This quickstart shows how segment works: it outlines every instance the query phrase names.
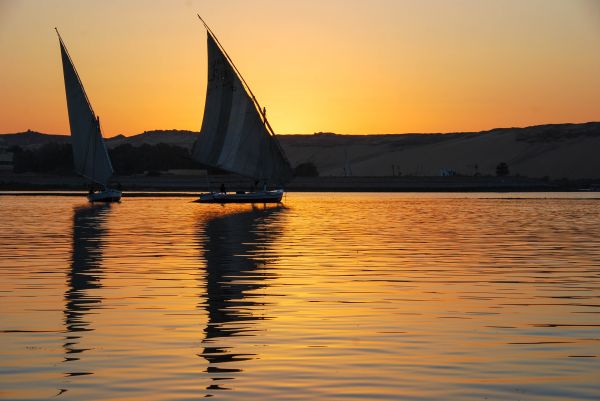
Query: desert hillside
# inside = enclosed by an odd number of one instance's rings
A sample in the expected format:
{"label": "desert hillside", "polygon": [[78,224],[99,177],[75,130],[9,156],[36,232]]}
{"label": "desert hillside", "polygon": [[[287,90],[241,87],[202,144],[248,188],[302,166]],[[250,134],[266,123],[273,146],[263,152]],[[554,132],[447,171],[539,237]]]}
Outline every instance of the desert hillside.
{"label": "desert hillside", "polygon": [[[571,179],[600,178],[600,122],[592,122],[581,124],[565,124],[545,125],[522,128],[505,128],[479,132],[440,134],[354,135],[338,135],[330,133],[318,133],[310,135],[282,135],[278,137],[292,165],[307,162],[315,163],[321,176],[439,176],[441,171],[452,171],[460,175],[494,175],[498,164],[502,162],[508,163],[510,174],[531,177],[567,178]],[[171,130],[167,131],[150,131],[127,137],[120,135],[107,139],[109,149],[124,144],[136,145],[166,143],[191,149],[198,133],[189,131]],[[0,145],[5,148],[15,145],[26,147],[35,146],[54,141],[68,141],[68,137],[57,135],[47,135],[29,131],[24,133],[0,135]]]}
{"label": "desert hillside", "polygon": [[499,163],[504,162],[508,164],[511,175],[519,175],[531,177],[570,178],[600,178],[600,123],[537,126],[525,128],[499,129],[476,133],[448,134],[352,136],[325,135],[282,137],[281,141],[293,164],[305,161],[311,161],[316,164],[321,174],[334,176],[348,174],[356,176],[387,176],[394,175],[438,176],[442,170],[452,170],[461,175],[493,175]]}

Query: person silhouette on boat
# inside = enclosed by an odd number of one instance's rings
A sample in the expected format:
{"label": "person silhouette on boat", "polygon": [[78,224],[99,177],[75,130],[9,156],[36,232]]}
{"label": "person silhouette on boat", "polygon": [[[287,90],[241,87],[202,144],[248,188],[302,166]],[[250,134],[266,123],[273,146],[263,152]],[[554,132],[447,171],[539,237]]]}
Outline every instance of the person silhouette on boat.
{"label": "person silhouette on boat", "polygon": [[222,193],[226,193],[226,188],[224,183],[222,183],[220,187],[220,192]]}

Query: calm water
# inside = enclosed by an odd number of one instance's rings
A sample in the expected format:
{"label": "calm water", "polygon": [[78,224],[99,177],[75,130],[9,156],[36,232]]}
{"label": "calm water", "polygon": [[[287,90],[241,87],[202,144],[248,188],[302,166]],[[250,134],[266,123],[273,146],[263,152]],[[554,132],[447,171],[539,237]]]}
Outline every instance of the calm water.
{"label": "calm water", "polygon": [[283,208],[191,204],[191,198],[127,198],[119,205],[91,207],[78,197],[0,197],[0,399],[120,400],[241,399],[314,400],[324,399],[433,400],[600,400],[600,200],[586,199],[590,194],[495,195],[361,194],[289,194]]}

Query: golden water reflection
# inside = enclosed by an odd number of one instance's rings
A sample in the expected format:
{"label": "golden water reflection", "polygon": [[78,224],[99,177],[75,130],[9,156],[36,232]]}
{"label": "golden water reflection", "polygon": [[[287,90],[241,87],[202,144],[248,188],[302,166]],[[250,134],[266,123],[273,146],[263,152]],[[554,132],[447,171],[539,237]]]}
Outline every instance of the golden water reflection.
{"label": "golden water reflection", "polygon": [[[106,232],[105,221],[110,211],[110,205],[95,205],[93,206],[78,206],[73,208],[73,222],[72,235],[73,241],[71,267],[67,279],[67,290],[65,294],[65,306],[64,317],[66,332],[64,347],[65,353],[64,362],[78,361],[88,349],[81,346],[79,342],[85,332],[94,330],[86,317],[101,305],[102,300],[98,291],[101,287],[103,237]],[[93,374],[93,372],[68,370],[64,375],[71,376],[77,376]],[[59,389],[63,392],[67,389]]]}
{"label": "golden water reflection", "polygon": [[203,305],[208,315],[201,356],[208,362],[207,372],[213,381],[206,390],[215,390],[230,389],[219,383],[225,380],[232,380],[242,369],[235,367],[235,362],[251,360],[257,357],[254,353],[240,354],[234,349],[220,345],[221,338],[232,336],[247,336],[256,335],[255,321],[268,318],[261,303],[255,299],[261,296],[260,290],[267,286],[274,273],[269,270],[268,264],[270,260],[261,254],[261,250],[268,248],[274,239],[282,234],[281,226],[275,223],[283,216],[285,209],[279,205],[274,207],[253,207],[247,210],[228,212],[200,221],[200,238],[199,249],[205,261],[205,282],[206,294]]}
{"label": "golden water reflection", "polygon": [[186,400],[210,396],[223,400],[252,399],[477,400],[481,399],[584,400],[598,398],[600,365],[600,217],[599,200],[576,194],[501,195],[495,194],[306,194],[288,194],[284,208],[196,204],[188,198],[130,198],[109,207],[91,207],[77,197],[1,197],[0,245],[0,399],[55,399]]}

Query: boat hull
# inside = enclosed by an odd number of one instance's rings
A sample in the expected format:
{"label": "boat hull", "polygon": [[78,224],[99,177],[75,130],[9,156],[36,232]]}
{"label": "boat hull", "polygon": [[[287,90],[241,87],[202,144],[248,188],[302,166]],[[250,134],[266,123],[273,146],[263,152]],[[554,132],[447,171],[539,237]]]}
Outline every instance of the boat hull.
{"label": "boat hull", "polygon": [[120,202],[121,197],[123,192],[113,189],[106,189],[106,190],[98,192],[88,194],[87,198],[91,203],[98,202]]}
{"label": "boat hull", "polygon": [[273,190],[271,191],[263,191],[243,193],[225,193],[217,192],[200,194],[199,198],[196,202],[203,203],[280,203],[284,193],[284,190]]}

